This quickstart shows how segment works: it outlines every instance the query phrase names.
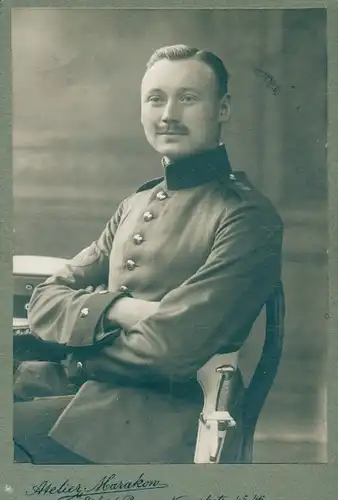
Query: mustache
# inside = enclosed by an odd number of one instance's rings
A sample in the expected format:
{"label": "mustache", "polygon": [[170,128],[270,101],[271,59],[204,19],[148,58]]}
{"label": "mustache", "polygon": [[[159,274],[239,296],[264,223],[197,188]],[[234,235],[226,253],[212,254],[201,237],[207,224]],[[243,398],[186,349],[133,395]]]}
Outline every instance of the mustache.
{"label": "mustache", "polygon": [[174,134],[183,135],[187,135],[188,131],[186,127],[175,125],[165,125],[167,126],[159,127],[156,129],[156,133],[160,135],[167,135]]}

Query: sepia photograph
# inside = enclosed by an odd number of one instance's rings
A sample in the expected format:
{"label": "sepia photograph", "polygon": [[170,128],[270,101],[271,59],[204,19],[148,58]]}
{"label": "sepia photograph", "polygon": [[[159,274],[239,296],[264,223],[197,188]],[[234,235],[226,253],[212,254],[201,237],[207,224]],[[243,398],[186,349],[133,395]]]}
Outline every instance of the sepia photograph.
{"label": "sepia photograph", "polygon": [[15,464],[55,465],[126,464],[327,464],[328,246],[327,96],[326,9],[95,9],[13,8],[11,14],[13,204],[13,455]]}

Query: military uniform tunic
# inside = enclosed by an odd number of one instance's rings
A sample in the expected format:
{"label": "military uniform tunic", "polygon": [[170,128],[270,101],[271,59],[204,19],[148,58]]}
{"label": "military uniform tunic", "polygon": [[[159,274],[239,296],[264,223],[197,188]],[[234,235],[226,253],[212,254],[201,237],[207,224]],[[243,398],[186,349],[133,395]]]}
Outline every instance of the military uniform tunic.
{"label": "military uniform tunic", "polygon": [[[189,157],[165,166],[164,177],[149,182],[122,202],[98,239],[34,291],[28,313],[31,329],[43,340],[64,346],[80,371],[85,369],[83,384],[71,403],[62,414],[51,431],[50,436],[67,448],[95,462],[104,463],[193,462],[193,452],[198,416],[202,406],[202,395],[196,380],[196,372],[214,353],[239,351],[272,290],[279,281],[281,272],[282,222],[271,202],[254,188],[243,173],[232,173],[224,147],[215,150]],[[120,328],[105,328],[104,313],[110,305],[124,295],[160,302],[157,312],[125,331]],[[90,293],[84,289],[89,285],[95,286],[104,283],[109,286],[106,293]]]}

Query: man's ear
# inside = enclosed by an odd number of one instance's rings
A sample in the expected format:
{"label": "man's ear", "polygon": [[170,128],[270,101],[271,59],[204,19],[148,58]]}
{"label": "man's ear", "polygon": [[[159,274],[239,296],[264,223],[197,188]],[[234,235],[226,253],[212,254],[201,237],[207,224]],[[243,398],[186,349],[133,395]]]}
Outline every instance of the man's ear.
{"label": "man's ear", "polygon": [[230,119],[231,112],[230,105],[231,98],[230,94],[227,93],[222,97],[220,101],[219,114],[219,120],[221,123],[226,122]]}

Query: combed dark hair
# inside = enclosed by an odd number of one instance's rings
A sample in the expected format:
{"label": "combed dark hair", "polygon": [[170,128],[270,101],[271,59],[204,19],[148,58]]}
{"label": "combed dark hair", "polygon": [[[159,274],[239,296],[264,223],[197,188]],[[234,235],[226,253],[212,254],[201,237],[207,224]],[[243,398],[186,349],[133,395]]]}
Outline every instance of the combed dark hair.
{"label": "combed dark hair", "polygon": [[175,45],[162,47],[154,51],[145,68],[149,69],[157,62],[163,59],[166,59],[172,61],[178,60],[193,59],[203,62],[209,66],[215,74],[218,84],[220,95],[222,96],[226,94],[228,90],[228,84],[229,74],[220,58],[217,57],[213,52],[202,49],[202,50],[182,44]]}

